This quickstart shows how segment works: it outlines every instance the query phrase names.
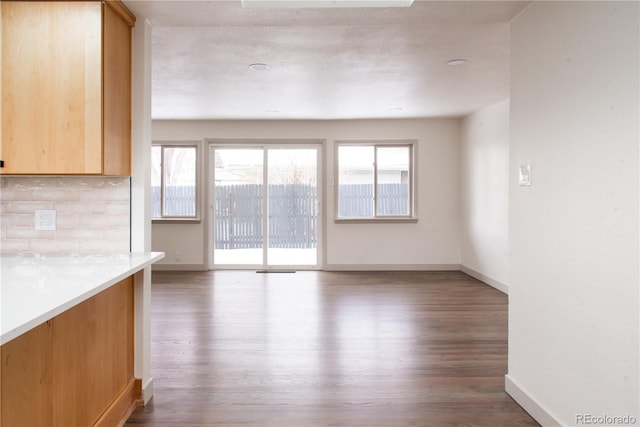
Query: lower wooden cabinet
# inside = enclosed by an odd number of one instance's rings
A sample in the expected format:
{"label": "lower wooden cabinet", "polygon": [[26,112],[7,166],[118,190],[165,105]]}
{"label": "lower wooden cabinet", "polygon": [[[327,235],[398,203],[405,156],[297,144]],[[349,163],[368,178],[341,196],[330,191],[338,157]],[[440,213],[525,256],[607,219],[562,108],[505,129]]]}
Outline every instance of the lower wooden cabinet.
{"label": "lower wooden cabinet", "polygon": [[135,405],[139,395],[134,377],[134,320],[133,277],[129,277],[82,303],[72,308],[0,347],[1,366],[0,371],[0,425],[7,427],[16,426],[70,426],[117,425],[127,417]]}

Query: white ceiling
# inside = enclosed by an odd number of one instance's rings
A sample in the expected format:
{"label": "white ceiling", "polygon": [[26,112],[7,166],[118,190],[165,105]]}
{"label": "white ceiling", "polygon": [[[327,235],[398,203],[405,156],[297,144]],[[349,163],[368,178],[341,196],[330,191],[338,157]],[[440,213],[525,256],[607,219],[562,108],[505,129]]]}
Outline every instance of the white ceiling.
{"label": "white ceiling", "polygon": [[[243,9],[240,1],[172,1],[124,0],[140,21],[146,17],[152,25],[152,113],[153,119],[340,119],[461,116],[508,97],[509,87],[509,21],[530,3],[522,1],[415,1],[410,8],[341,9]],[[468,59],[467,64],[455,67],[448,66],[446,61],[457,58]],[[254,71],[248,67],[253,63],[266,63],[270,68],[265,71]]]}

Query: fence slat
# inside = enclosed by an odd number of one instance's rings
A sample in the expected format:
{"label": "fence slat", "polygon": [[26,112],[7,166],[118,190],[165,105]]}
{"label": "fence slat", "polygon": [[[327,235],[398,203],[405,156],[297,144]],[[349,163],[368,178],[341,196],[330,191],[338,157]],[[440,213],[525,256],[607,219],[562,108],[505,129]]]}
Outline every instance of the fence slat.
{"label": "fence slat", "polygon": [[[214,229],[215,249],[261,248],[263,244],[263,201],[261,184],[242,184],[240,185],[219,185],[215,187],[214,198],[214,206],[215,220]],[[297,184],[269,185],[268,190],[269,245],[273,248],[315,248],[317,244],[317,227],[318,223],[317,200],[317,189],[315,185]],[[369,184],[340,185],[338,205],[339,217],[373,217],[373,186]],[[408,214],[408,186],[404,184],[378,184],[378,213],[382,215]],[[195,216],[195,187],[188,186],[165,187],[165,212],[178,216]],[[159,187],[152,187],[152,217],[159,217],[161,192]]]}

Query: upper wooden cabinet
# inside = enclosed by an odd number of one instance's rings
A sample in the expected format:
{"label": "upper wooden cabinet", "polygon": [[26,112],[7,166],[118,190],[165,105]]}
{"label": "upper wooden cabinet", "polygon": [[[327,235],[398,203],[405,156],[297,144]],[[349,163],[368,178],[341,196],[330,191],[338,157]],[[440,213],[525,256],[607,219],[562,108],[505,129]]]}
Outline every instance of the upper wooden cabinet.
{"label": "upper wooden cabinet", "polygon": [[0,84],[2,128],[0,138],[0,158],[3,162],[0,174],[95,174],[127,176],[131,174],[131,31],[136,19],[120,1],[1,1],[0,9],[1,80]]}

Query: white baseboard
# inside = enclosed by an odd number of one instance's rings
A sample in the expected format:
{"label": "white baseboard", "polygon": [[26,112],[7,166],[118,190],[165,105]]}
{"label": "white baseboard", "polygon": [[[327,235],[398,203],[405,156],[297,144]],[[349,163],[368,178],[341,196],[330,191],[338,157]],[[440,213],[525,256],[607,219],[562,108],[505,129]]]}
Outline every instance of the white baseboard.
{"label": "white baseboard", "polygon": [[321,269],[324,271],[460,271],[460,264],[327,264]]}
{"label": "white baseboard", "polygon": [[508,375],[505,375],[505,389],[508,394],[527,412],[540,424],[545,427],[561,427],[564,425],[541,404],[516,382],[513,378]]}
{"label": "white baseboard", "polygon": [[468,267],[461,265],[460,270],[466,274],[475,278],[483,282],[508,295],[509,291],[508,285],[496,280],[477,271]]}
{"label": "white baseboard", "polygon": [[[319,270],[324,271],[460,271],[461,267],[460,264],[326,264]],[[152,265],[152,271],[207,271],[208,269],[205,265],[197,264],[163,264],[157,263]]]}
{"label": "white baseboard", "polygon": [[153,378],[150,378],[142,387],[142,395],[143,405],[146,405],[154,394],[154,383]]}
{"label": "white baseboard", "polygon": [[[444,263],[442,264],[327,264],[323,266],[322,271],[421,271],[461,271],[485,283],[508,295],[508,286],[505,284],[465,266],[453,263]],[[157,263],[152,265],[152,271],[208,271],[207,266],[202,264],[163,264]]]}
{"label": "white baseboard", "polygon": [[202,264],[159,264],[157,263],[152,265],[152,270],[155,271],[207,271],[206,266]]}

